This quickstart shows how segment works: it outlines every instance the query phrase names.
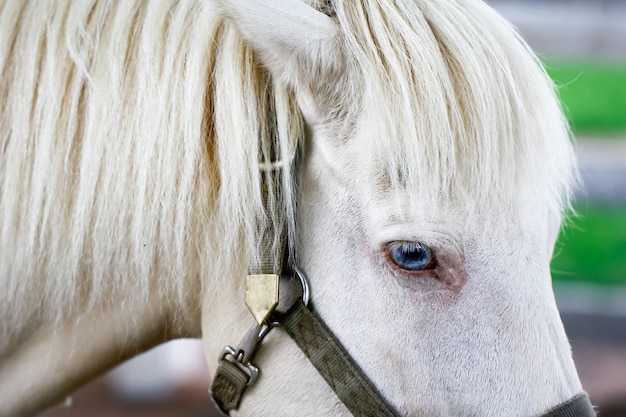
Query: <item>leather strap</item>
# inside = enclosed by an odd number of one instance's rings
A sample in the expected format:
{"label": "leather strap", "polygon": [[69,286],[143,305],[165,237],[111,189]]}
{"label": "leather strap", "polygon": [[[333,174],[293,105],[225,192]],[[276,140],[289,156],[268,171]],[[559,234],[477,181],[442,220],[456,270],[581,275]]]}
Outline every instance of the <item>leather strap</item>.
{"label": "leather strap", "polygon": [[370,416],[383,417],[394,417],[399,416],[377,390],[323,322],[320,317],[307,307],[300,298],[290,310],[282,324],[284,329],[300,348],[338,397],[355,417],[366,417]]}
{"label": "leather strap", "polygon": [[[261,193],[264,212],[264,218],[259,222],[256,236],[258,248],[255,255],[249,261],[248,273],[252,275],[259,274],[267,274],[280,276],[287,249],[287,235],[285,215],[282,205],[285,197],[283,182],[285,169],[291,169],[291,161],[280,161],[278,157],[278,150],[273,146],[273,142],[261,141],[259,151],[261,159],[259,166]],[[210,392],[213,401],[224,414],[229,414],[230,410],[237,409],[248,386],[253,384],[259,371],[251,362],[257,346],[261,341],[266,333],[260,324],[254,324],[236,350],[227,345],[221,355],[216,373],[211,385]]]}
{"label": "leather strap", "polygon": [[259,223],[256,236],[258,248],[257,250],[258,258],[250,259],[248,271],[249,274],[280,274],[283,268],[284,254],[287,249],[287,234],[284,211],[282,207],[284,197],[283,184],[283,170],[290,167],[283,167],[280,162],[263,163],[260,171],[261,179],[261,191],[265,216],[265,221]]}
{"label": "leather strap", "polygon": [[544,414],[540,417],[595,417],[596,413],[587,394],[583,392],[577,395]]}
{"label": "leather strap", "polygon": [[249,382],[250,376],[235,363],[228,360],[222,360],[213,379],[211,387],[211,395],[216,405],[223,413],[227,414],[230,410],[238,408],[243,394]]}

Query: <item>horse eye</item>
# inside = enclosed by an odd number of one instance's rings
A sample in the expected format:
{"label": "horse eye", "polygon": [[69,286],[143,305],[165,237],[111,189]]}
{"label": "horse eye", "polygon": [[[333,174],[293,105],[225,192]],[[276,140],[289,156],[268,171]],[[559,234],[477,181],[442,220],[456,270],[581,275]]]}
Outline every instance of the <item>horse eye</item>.
{"label": "horse eye", "polygon": [[429,247],[418,242],[410,242],[402,241],[400,242],[393,242],[387,245],[386,252],[390,260],[399,267],[408,271],[418,271],[432,269],[435,267],[434,257],[430,248]]}

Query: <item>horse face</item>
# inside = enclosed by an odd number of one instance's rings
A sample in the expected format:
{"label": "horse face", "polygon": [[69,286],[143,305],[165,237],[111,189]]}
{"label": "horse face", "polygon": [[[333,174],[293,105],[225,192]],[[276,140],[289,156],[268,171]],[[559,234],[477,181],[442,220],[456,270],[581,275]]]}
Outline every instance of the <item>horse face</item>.
{"label": "horse face", "polygon": [[299,265],[310,276],[314,306],[357,362],[398,409],[407,415],[508,415],[514,410],[521,415],[537,415],[581,390],[551,291],[549,263],[555,236],[554,221],[545,208],[524,206],[507,221],[496,213],[469,214],[463,208],[418,198],[419,190],[384,192],[372,185],[373,167],[364,161],[375,157],[348,145],[339,149],[313,145],[301,182],[302,192],[299,217]]}
{"label": "horse face", "polygon": [[[301,162],[297,222],[297,262],[310,279],[312,301],[317,311],[352,356],[394,407],[404,415],[536,415],[581,391],[550,287],[549,262],[561,216],[544,198],[535,198],[533,181],[512,173],[510,179],[514,192],[494,191],[493,199],[501,199],[500,205],[484,201],[484,193],[474,189],[462,176],[481,176],[490,169],[461,145],[436,162],[418,155],[424,147],[430,156],[442,155],[448,147],[428,148],[440,137],[422,138],[423,147],[394,145],[393,138],[379,136],[389,132],[395,110],[410,113],[411,109],[389,109],[381,115],[384,90],[355,56],[345,52],[351,48],[337,22],[342,16],[332,18],[296,1],[276,1],[266,5],[255,2],[221,1],[220,7],[255,49],[272,75],[292,88],[309,129]],[[243,401],[239,415],[275,415],[277,408],[283,415],[348,415],[347,411],[293,343],[282,332],[272,332],[256,361],[263,364],[263,376]],[[414,111],[409,134],[428,131],[433,121]],[[441,172],[466,163],[464,151],[476,166],[445,176]],[[513,119],[508,129],[513,136],[516,132]],[[399,89],[386,94],[413,94]],[[505,171],[494,168],[495,177]],[[377,22],[371,17],[372,32]]]}

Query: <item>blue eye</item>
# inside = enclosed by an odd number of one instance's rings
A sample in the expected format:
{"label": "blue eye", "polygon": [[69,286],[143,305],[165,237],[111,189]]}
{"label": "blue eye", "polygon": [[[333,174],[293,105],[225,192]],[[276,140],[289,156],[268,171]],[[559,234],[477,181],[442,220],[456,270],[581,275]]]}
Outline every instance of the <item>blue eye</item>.
{"label": "blue eye", "polygon": [[401,268],[410,271],[419,271],[434,268],[434,260],[432,252],[430,248],[418,242],[409,242],[403,241],[401,242],[393,242],[387,245],[386,251],[391,261]]}

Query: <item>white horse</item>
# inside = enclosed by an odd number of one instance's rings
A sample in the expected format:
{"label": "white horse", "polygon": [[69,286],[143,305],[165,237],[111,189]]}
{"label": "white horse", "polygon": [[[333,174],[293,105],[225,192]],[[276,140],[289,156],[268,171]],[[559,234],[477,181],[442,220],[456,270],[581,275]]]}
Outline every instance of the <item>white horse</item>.
{"label": "white horse", "polygon": [[[207,1],[1,0],[0,15],[0,417],[32,415],[56,403],[75,388],[127,358],[174,337],[202,337],[210,370],[214,371],[222,348],[241,339],[252,319],[243,302],[243,284],[249,262],[257,256],[256,230],[264,215],[259,161],[270,152],[285,166],[294,157],[294,138],[299,138],[297,171],[284,170],[284,182],[291,193],[272,209],[285,215],[293,263],[308,275],[315,310],[389,404],[403,416],[536,416],[582,391],[553,296],[548,263],[576,175],[570,137],[551,83],[532,53],[510,25],[479,0],[235,0]],[[280,328],[269,333],[254,360],[263,370],[234,413],[241,416],[349,416],[349,412],[289,337]]]}

